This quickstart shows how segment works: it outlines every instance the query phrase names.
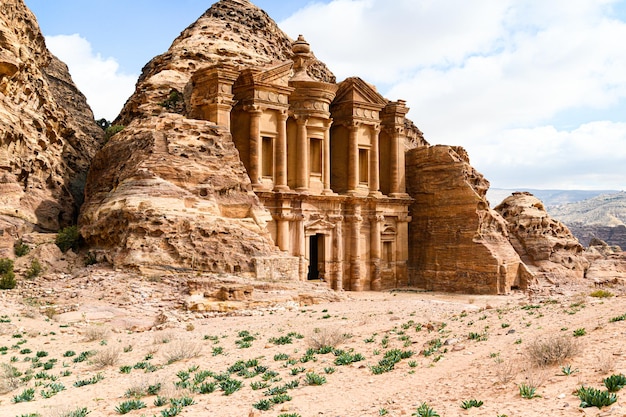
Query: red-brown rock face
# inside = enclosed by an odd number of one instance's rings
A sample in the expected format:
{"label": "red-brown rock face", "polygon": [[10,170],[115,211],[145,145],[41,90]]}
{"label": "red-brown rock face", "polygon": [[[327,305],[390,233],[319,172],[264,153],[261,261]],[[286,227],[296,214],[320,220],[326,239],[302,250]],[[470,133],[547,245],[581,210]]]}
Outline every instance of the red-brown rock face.
{"label": "red-brown rock face", "polygon": [[412,219],[409,228],[409,272],[411,285],[438,291],[497,294],[509,292],[512,287],[526,288],[532,277],[507,239],[507,224],[497,213],[490,209],[484,195],[490,183],[470,165],[466,152],[462,149],[445,146],[433,146],[414,149],[408,152],[406,162],[407,192],[415,199],[410,212]]}
{"label": "red-brown rock face", "polygon": [[9,247],[22,232],[35,226],[45,230],[55,230],[74,222],[81,202],[84,182],[91,158],[95,154],[102,131],[96,124],[85,98],[77,89],[70,78],[67,67],[48,51],[35,18],[21,0],[3,0],[0,6],[0,240]]}
{"label": "red-brown rock face", "polygon": [[546,211],[541,201],[528,192],[518,192],[507,198],[494,209],[508,222],[509,239],[524,262],[536,272],[544,276],[551,282],[556,282],[574,278],[582,279],[589,264],[583,255],[583,247],[564,224],[550,217]]}
{"label": "red-brown rock face", "polygon": [[88,244],[116,266],[146,266],[180,268],[194,268],[218,272],[251,272],[259,267],[259,259],[279,254],[265,228],[268,214],[251,191],[250,182],[229,134],[226,130],[204,121],[186,119],[181,115],[168,114],[134,122],[112,138],[94,159],[87,181],[86,200],[80,219],[81,232]]}

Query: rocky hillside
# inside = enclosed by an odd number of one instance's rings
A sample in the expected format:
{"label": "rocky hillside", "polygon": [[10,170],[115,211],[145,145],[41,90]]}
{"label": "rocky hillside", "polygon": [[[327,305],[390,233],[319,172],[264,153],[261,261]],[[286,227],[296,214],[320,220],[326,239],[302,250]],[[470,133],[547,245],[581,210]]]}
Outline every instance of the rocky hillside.
{"label": "rocky hillside", "polygon": [[[230,63],[237,66],[265,65],[274,61],[285,61],[292,58],[292,41],[265,12],[246,0],[221,0],[213,5],[195,22],[185,29],[173,43],[167,52],[154,58],[145,66],[137,84],[136,92],[127,102],[116,122],[127,126],[134,117],[144,117],[163,112],[164,108],[158,104],[165,102],[173,91],[183,94],[193,73],[200,68],[220,63]],[[309,75],[314,79],[334,83],[335,77],[322,62],[315,60],[308,70]],[[184,106],[177,109],[180,113],[187,114]]]}
{"label": "rocky hillside", "polygon": [[0,256],[6,256],[15,241],[23,232],[34,229],[53,231],[75,222],[82,199],[84,183],[91,159],[97,150],[102,131],[96,124],[85,98],[73,83],[66,66],[48,51],[34,15],[27,8],[22,0],[3,0],[0,6],[0,239]]}
{"label": "rocky hillside", "polygon": [[552,215],[568,225],[572,231],[586,247],[593,238],[601,239],[611,245],[616,245],[626,249],[626,192],[622,192],[601,195],[590,199],[555,207],[550,210]]}

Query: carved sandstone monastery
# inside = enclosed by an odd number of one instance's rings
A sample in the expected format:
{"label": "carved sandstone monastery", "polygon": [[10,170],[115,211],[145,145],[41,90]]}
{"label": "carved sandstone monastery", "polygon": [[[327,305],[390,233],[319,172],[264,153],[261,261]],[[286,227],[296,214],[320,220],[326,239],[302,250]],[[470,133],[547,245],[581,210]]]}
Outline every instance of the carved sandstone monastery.
{"label": "carved sandstone monastery", "polygon": [[[325,65],[316,59],[304,37],[292,41],[264,12],[245,0],[221,0],[179,35],[168,51],[147,63],[135,89],[115,123],[126,127],[98,151],[65,176],[67,182],[91,162],[78,225],[91,251],[117,267],[234,274],[253,280],[325,282],[332,289],[358,291],[411,287],[475,293],[508,293],[514,288],[525,288],[541,277],[553,275],[548,256],[519,258],[519,235],[510,243],[509,234],[519,231],[489,206],[484,195],[490,183],[471,167],[466,152],[458,147],[430,146],[406,115],[409,109],[403,100],[393,102],[380,95],[374,87],[356,76],[339,82]],[[16,141],[4,133],[0,156],[11,163],[0,167],[4,184],[19,184],[23,192],[27,186],[14,164],[29,159],[16,153],[14,143],[30,143],[40,136],[28,131],[27,140]],[[2,82],[5,104],[15,81],[24,76],[12,62],[16,59],[3,52]],[[50,200],[64,208],[64,193],[53,194],[54,182],[40,183],[39,189],[51,194]],[[545,251],[559,250],[558,259],[568,258],[562,251],[576,247],[553,244],[540,246]],[[70,144],[86,128],[61,131]],[[45,218],[27,218],[32,226],[45,227]],[[57,136],[36,142],[40,146],[57,143]],[[91,152],[97,135],[81,145]],[[72,123],[72,119],[55,116],[56,124]],[[14,209],[7,199],[2,208]],[[50,223],[53,230],[64,222]]]}

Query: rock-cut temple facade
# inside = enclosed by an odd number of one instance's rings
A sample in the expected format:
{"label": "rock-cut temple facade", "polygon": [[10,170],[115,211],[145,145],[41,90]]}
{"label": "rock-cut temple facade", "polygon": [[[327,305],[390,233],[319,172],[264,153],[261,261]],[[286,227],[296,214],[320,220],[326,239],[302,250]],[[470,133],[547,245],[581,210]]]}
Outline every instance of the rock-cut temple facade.
{"label": "rock-cut temple facade", "polygon": [[405,117],[408,110],[404,101],[391,102],[383,97],[370,85],[359,78],[349,78],[339,83],[330,83],[314,80],[307,73],[307,67],[313,59],[308,43],[301,36],[293,45],[294,59],[261,67],[240,68],[222,64],[199,70],[192,76],[191,116],[228,127],[251,180],[253,190],[272,215],[268,227],[276,245],[283,251],[299,260],[299,275],[302,280],[322,280],[335,289],[359,291],[402,287],[408,285],[408,231],[410,198],[406,192],[405,177],[405,145],[418,139],[419,132]]}

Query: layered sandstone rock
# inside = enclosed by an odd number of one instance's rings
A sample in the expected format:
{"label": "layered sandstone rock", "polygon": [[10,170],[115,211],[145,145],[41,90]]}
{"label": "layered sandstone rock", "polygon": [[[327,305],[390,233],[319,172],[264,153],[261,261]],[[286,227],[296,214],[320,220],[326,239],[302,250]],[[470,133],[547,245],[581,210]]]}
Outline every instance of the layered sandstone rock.
{"label": "layered sandstone rock", "polygon": [[541,201],[528,192],[517,192],[501,202],[495,209],[508,222],[509,239],[525,263],[530,266],[532,270],[545,277],[551,282],[561,282],[573,279],[582,279],[589,264],[583,255],[583,247],[564,224],[550,217],[546,211]]}
{"label": "layered sandstone rock", "polygon": [[[216,272],[251,273],[264,268],[264,261],[281,255],[264,227],[269,215],[252,192],[250,182],[229,134],[226,130],[209,122],[187,119],[180,115],[165,114],[160,116],[135,121],[111,139],[95,158],[87,180],[86,199],[80,218],[81,232],[90,247],[116,266],[146,266],[179,269],[192,268]],[[265,274],[267,278],[290,278],[290,259],[277,257],[274,268]]]}
{"label": "layered sandstone rock", "polygon": [[74,85],[69,74],[67,67],[48,51],[34,15],[27,9],[22,0],[3,0],[0,10],[0,239],[2,246],[0,256],[10,256],[13,240],[35,227],[43,230],[54,231],[75,221],[82,198],[84,182],[90,161],[98,147],[98,141],[102,136],[102,131],[96,124],[85,98]]}
{"label": "layered sandstone rock", "polygon": [[584,251],[584,256],[590,261],[590,265],[586,272],[585,278],[593,281],[595,285],[602,286],[605,284],[622,284],[626,283],[626,253],[618,246],[611,246],[602,240],[596,239],[592,239],[588,248]]}
{"label": "layered sandstone rock", "polygon": [[431,290],[476,293],[508,293],[513,287],[526,288],[533,278],[508,240],[507,224],[498,213],[490,209],[485,195],[489,185],[488,181],[470,165],[467,154],[462,148],[445,146],[434,146],[413,149],[406,154],[407,191],[415,200],[411,207],[409,272],[411,285]]}
{"label": "layered sandstone rock", "polygon": [[[168,110],[161,105],[167,101],[173,91],[188,95],[192,75],[199,69],[217,64],[229,64],[238,67],[264,66],[273,62],[283,62],[293,58],[292,41],[265,12],[246,0],[221,0],[213,5],[194,23],[184,30],[171,46],[167,52],[154,58],[145,66],[137,84],[136,92],[127,102],[116,123],[126,125],[136,117],[148,117]],[[335,77],[320,61],[314,60],[308,71],[309,76],[316,80],[327,82],[335,82]],[[176,110],[183,114],[189,114],[187,107],[181,104]]]}

